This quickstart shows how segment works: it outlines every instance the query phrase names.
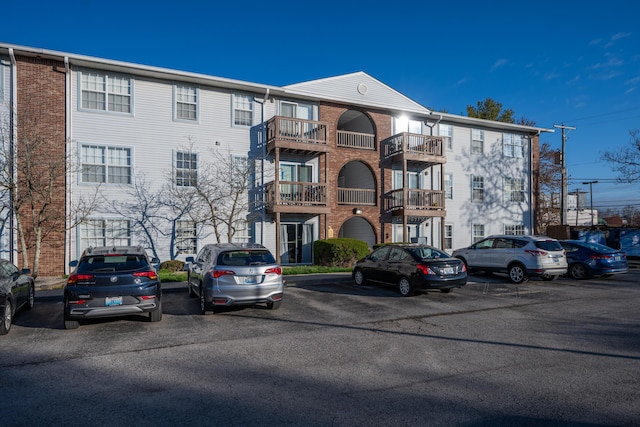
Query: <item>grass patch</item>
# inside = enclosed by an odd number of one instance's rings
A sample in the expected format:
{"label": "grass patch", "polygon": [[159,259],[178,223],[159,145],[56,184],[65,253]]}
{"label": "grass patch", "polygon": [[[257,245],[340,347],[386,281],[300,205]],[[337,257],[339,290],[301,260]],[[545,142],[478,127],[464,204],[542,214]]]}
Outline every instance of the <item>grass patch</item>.
{"label": "grass patch", "polygon": [[[283,275],[317,274],[341,272],[350,272],[352,268],[336,267],[312,266],[293,266],[291,267],[283,267]],[[158,273],[162,282],[185,282],[187,279],[187,272],[183,271],[173,271],[164,269],[160,269]]]}
{"label": "grass patch", "polygon": [[187,278],[187,271],[173,271],[165,269],[160,269],[158,273],[160,278],[161,282],[186,282]]}

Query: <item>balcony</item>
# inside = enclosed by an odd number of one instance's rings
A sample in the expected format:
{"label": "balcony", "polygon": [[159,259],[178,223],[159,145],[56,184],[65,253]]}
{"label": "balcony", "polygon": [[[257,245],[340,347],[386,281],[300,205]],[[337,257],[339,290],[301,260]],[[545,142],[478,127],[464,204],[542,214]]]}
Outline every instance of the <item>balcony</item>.
{"label": "balcony", "polygon": [[267,122],[267,147],[270,152],[276,148],[290,151],[321,152],[325,152],[329,151],[327,140],[327,125],[321,122],[280,116],[275,116]]}
{"label": "balcony", "polygon": [[375,135],[366,133],[338,130],[337,133],[337,146],[340,147],[353,148],[371,150],[375,150]]}
{"label": "balcony", "polygon": [[330,213],[327,201],[327,193],[326,184],[322,183],[283,181],[278,182],[278,185],[273,181],[266,184],[265,189],[266,195],[266,206],[268,212],[295,213]]}
{"label": "balcony", "polygon": [[444,137],[408,133],[406,132],[389,137],[382,141],[381,145],[383,150],[384,159],[389,159],[397,156],[402,159],[410,161],[424,162],[430,164],[442,164],[446,163],[446,158],[444,155]]}
{"label": "balcony", "polygon": [[338,188],[338,204],[341,205],[376,206],[376,190],[374,189],[341,188]]}
{"label": "balcony", "polygon": [[[384,197],[384,211],[393,215],[421,216],[428,217],[445,217],[444,198],[444,191],[438,190],[406,189],[397,189],[386,193]],[[405,191],[407,200],[405,201]]]}

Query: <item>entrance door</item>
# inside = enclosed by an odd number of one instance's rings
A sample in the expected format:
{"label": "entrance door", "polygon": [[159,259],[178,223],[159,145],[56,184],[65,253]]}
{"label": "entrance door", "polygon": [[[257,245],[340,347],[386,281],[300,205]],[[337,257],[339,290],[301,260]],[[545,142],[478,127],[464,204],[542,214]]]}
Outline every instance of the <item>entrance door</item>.
{"label": "entrance door", "polygon": [[281,241],[281,264],[311,264],[313,260],[312,243],[313,245],[313,224],[285,223],[280,225]]}

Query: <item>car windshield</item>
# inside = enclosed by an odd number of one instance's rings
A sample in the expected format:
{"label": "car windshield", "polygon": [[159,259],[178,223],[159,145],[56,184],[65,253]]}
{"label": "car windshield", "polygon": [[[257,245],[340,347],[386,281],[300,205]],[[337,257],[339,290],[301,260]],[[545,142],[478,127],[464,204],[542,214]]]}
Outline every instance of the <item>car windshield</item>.
{"label": "car windshield", "polygon": [[77,269],[77,273],[100,272],[118,272],[142,269],[148,266],[146,258],[139,255],[121,255],[115,254],[113,255],[104,255],[88,256],[81,259]]}
{"label": "car windshield", "polygon": [[562,245],[556,240],[537,240],[539,241],[535,241],[535,246],[540,249],[548,251],[562,251],[563,249]]}
{"label": "car windshield", "polygon": [[432,259],[447,258],[450,256],[446,253],[438,250],[434,248],[429,248],[424,247],[420,248],[414,248],[408,249],[412,254],[419,259]]}
{"label": "car windshield", "polygon": [[217,265],[236,266],[265,265],[266,264],[276,264],[275,260],[272,254],[267,250],[239,250],[237,251],[230,251],[221,253],[218,257],[217,261]]}

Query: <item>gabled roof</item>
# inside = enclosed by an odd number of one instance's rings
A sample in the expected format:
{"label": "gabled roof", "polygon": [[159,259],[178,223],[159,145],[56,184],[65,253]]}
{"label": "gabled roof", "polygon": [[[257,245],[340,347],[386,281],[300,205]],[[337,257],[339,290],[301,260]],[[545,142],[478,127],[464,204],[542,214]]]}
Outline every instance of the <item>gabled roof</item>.
{"label": "gabled roof", "polygon": [[369,75],[364,72],[357,72],[349,74],[342,75],[305,82],[285,86],[281,88],[292,95],[311,97],[322,100],[341,102],[352,105],[361,105],[389,110],[412,112],[424,115],[431,113],[428,109]]}

